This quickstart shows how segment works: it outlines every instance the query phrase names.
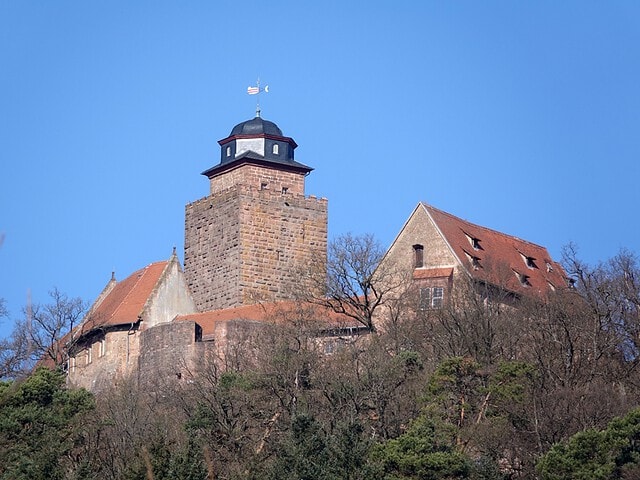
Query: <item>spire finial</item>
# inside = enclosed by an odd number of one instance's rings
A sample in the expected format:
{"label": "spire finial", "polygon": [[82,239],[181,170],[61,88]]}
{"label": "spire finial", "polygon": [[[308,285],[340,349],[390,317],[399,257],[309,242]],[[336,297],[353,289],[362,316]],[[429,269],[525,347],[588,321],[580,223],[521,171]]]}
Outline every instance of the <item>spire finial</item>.
{"label": "spire finial", "polygon": [[256,83],[256,86],[249,86],[247,89],[247,93],[250,95],[257,95],[256,118],[260,118],[261,114],[260,103],[260,93],[262,92],[269,93],[269,88],[267,84],[264,88],[260,88],[260,81],[259,76]]}

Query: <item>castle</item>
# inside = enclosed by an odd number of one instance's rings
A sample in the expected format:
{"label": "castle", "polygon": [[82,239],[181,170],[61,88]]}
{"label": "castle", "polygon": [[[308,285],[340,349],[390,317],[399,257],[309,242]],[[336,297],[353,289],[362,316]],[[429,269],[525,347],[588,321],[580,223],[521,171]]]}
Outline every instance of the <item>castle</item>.
{"label": "castle", "polygon": [[[305,195],[305,178],[313,169],[294,160],[295,140],[284,135],[276,124],[258,116],[235,126],[227,137],[219,141],[221,152],[220,163],[202,173],[209,179],[210,190],[207,196],[186,206],[184,266],[182,270],[175,251],[167,261],[152,263],[118,282],[113,275],[82,321],[62,341],[65,353],[59,360],[66,367],[70,383],[97,391],[128,377],[145,380],[145,376],[181,378],[195,370],[206,354],[224,358],[231,346],[242,341],[247,332],[279,317],[295,315],[296,292],[303,287],[300,272],[312,265],[323,265],[327,254],[327,199]],[[383,259],[383,263],[399,265],[409,273],[419,294],[420,308],[440,308],[457,277],[464,276],[487,285],[502,284],[516,295],[534,292],[538,294],[558,288],[566,281],[561,267],[552,260],[545,248],[465,221],[420,202]],[[316,306],[311,316],[318,320],[318,336],[326,338],[363,334],[363,326],[346,317]]]}

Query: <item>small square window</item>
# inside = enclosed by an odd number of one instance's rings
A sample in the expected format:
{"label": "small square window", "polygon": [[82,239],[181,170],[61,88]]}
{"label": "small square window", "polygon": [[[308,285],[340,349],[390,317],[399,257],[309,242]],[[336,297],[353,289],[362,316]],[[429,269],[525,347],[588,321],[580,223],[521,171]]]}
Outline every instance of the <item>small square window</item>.
{"label": "small square window", "polygon": [[282,187],[282,194],[287,194],[288,192],[288,187]]}
{"label": "small square window", "polygon": [[262,182],[260,186],[261,191],[262,190],[266,190],[268,185],[267,182]]}

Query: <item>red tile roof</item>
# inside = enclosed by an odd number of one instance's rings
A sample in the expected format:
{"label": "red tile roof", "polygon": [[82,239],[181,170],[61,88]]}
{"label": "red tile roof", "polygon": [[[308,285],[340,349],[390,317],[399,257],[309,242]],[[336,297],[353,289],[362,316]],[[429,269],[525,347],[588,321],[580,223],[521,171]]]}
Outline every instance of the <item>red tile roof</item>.
{"label": "red tile roof", "polygon": [[418,268],[414,270],[413,275],[414,279],[439,278],[446,278],[451,276],[453,272],[453,267],[444,268]]}
{"label": "red tile roof", "polygon": [[244,320],[260,322],[271,322],[278,323],[283,322],[310,321],[317,322],[319,327],[331,328],[342,327],[355,327],[362,326],[353,319],[345,315],[339,314],[330,309],[317,305],[305,303],[298,303],[291,301],[257,304],[232,308],[178,316],[175,321],[194,321],[200,325],[204,336],[213,334],[217,323],[232,320]]}
{"label": "red tile roof", "polygon": [[120,325],[133,323],[138,321],[149,298],[167,265],[169,261],[162,261],[153,263],[135,272],[125,279],[117,283],[101,302],[94,307],[81,327],[82,334],[99,327]]}
{"label": "red tile roof", "polygon": [[450,246],[460,262],[473,278],[506,288],[512,291],[521,293],[534,292],[547,292],[554,288],[566,287],[566,276],[562,267],[552,259],[545,247],[484,227],[473,224],[426,204],[420,204],[427,212]]}

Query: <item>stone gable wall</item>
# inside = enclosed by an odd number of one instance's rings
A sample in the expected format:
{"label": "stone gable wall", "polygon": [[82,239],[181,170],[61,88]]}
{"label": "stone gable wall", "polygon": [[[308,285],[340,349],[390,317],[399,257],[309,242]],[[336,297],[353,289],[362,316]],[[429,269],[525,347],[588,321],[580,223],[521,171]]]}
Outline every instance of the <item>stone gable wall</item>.
{"label": "stone gable wall", "polygon": [[148,328],[160,323],[172,321],[177,315],[181,315],[198,312],[196,306],[188,290],[184,276],[176,257],[172,257],[165,270],[162,277],[148,301],[143,314],[142,329]]}
{"label": "stone gable wall", "polygon": [[440,233],[422,207],[418,208],[409,220],[394,243],[386,254],[385,261],[394,261],[401,268],[412,271],[414,267],[414,252],[413,245],[419,244],[424,246],[423,261],[424,267],[429,268],[458,266],[458,262]]}

